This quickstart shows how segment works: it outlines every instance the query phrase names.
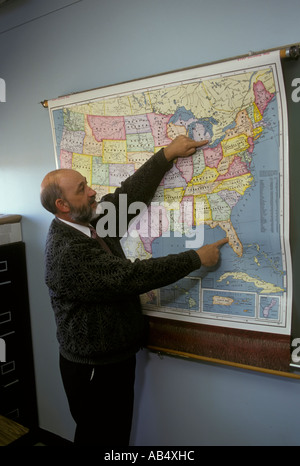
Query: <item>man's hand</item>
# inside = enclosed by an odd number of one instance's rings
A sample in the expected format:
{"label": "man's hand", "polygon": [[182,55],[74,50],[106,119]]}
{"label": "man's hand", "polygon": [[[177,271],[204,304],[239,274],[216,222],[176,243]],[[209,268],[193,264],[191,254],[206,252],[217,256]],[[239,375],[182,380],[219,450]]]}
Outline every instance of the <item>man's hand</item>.
{"label": "man's hand", "polygon": [[212,267],[216,265],[218,263],[220,255],[220,247],[224,245],[226,243],[228,243],[228,238],[224,238],[214,243],[207,245],[202,246],[201,248],[196,251],[200,258],[201,262],[202,265],[208,267]]}
{"label": "man's hand", "polygon": [[164,153],[167,160],[169,161],[173,160],[178,157],[186,157],[190,156],[195,153],[197,148],[207,144],[209,142],[208,140],[200,141],[195,141],[183,135],[179,135],[164,149]]}

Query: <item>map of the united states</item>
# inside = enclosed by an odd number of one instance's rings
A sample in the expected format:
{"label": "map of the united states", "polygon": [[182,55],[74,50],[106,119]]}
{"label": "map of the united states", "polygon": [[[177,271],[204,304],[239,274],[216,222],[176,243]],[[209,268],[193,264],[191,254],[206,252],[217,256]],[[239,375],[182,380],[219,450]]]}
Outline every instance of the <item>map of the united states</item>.
{"label": "map of the united states", "polygon": [[[177,220],[188,222],[195,226],[205,223],[213,228],[218,225],[224,230],[231,246],[237,255],[242,255],[243,248],[231,220],[231,210],[250,187],[253,181],[251,170],[251,156],[255,143],[264,130],[263,117],[265,109],[274,97],[274,85],[266,72],[257,76],[243,78],[248,88],[251,81],[251,86],[241,102],[240,80],[223,78],[209,83],[196,83],[175,87],[165,91],[162,102],[161,90],[145,92],[132,96],[121,97],[95,104],[84,105],[63,111],[61,117],[63,127],[60,144],[60,155],[61,167],[73,168],[85,173],[90,184],[101,195],[117,187],[155,152],[169,144],[178,134],[185,134],[196,140],[208,139],[211,143],[195,156],[187,159],[178,159],[173,168],[164,179],[162,187],[158,190],[157,197],[167,207],[170,203],[174,210],[188,202],[193,212],[193,218]],[[141,237],[146,251],[152,254],[151,245],[152,238],[141,230]],[[164,233],[169,226],[167,215],[160,231]]]}
{"label": "map of the united states", "polygon": [[283,220],[282,199],[289,183],[280,184],[282,163],[280,95],[276,69],[274,65],[249,66],[245,68],[237,61],[237,69],[233,71],[174,81],[143,87],[143,79],[137,87],[125,92],[115,92],[109,88],[102,96],[89,100],[82,94],[71,104],[60,105],[59,99],[54,104],[52,115],[57,163],[58,167],[72,168],[81,172],[96,192],[99,200],[104,195],[113,191],[153,155],[179,135],[186,135],[197,141],[208,140],[207,144],[189,158],[178,158],[163,179],[150,205],[137,219],[123,240],[124,253],[132,260],[136,258],[145,259],[180,252],[188,247],[196,249],[202,245],[189,240],[193,238],[209,243],[226,236],[230,242],[222,250],[222,261],[218,269],[206,275],[201,269],[175,284],[152,292],[143,297],[145,309],[172,314],[175,318],[184,316],[224,325],[230,321],[246,323],[244,328],[268,325],[285,326],[286,286],[286,259],[281,238]]}

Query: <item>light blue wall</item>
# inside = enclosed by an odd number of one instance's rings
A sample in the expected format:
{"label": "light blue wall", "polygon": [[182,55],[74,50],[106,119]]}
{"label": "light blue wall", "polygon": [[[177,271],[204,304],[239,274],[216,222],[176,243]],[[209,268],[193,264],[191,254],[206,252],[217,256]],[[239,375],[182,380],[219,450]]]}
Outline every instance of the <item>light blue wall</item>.
{"label": "light blue wall", "polygon": [[[0,77],[6,80],[8,102],[0,104],[0,213],[19,213],[23,215],[23,234],[26,246],[40,426],[67,438],[72,438],[74,426],[69,413],[58,370],[58,355],[54,322],[47,291],[43,281],[43,252],[46,233],[52,217],[42,210],[39,201],[40,182],[46,173],[55,168],[52,138],[48,113],[38,102],[44,99],[204,63],[300,41],[299,30],[300,0],[246,0],[85,0],[79,1],[63,0],[12,0],[10,6],[0,8]],[[165,357],[162,361],[155,355],[142,351],[138,358],[136,393],[136,406],[131,443],[138,445],[251,445],[258,444],[281,445],[300,444],[298,432],[300,385],[297,381],[224,367]]]}

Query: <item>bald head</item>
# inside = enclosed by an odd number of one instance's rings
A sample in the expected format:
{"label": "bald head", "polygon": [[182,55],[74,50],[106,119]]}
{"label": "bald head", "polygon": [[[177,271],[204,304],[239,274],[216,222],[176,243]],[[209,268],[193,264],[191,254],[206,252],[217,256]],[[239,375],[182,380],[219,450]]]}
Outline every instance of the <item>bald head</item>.
{"label": "bald head", "polygon": [[62,179],[67,176],[69,172],[73,172],[75,170],[67,169],[58,169],[48,173],[44,178],[41,184],[40,196],[41,202],[44,208],[53,214],[57,214],[56,200],[63,197],[63,192]]}
{"label": "bald head", "polygon": [[59,169],[50,172],[46,175],[41,184],[41,192],[40,194],[41,202],[44,208],[58,217],[65,220],[82,224],[88,224],[95,215],[97,206],[96,197],[96,193],[93,189],[89,187],[86,178],[78,171],[71,169]]}

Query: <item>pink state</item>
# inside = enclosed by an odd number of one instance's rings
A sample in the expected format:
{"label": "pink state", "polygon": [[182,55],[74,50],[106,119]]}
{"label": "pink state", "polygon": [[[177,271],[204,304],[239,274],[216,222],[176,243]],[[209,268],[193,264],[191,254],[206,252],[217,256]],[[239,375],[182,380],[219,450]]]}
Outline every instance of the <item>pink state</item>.
{"label": "pink state", "polygon": [[267,91],[264,85],[261,81],[257,81],[257,82],[253,84],[253,89],[255,97],[255,102],[262,116],[267,106],[274,96],[275,95]]}
{"label": "pink state", "polygon": [[223,153],[221,143],[219,143],[216,147],[203,149],[203,150],[205,161],[206,166],[207,166],[211,168],[217,168],[219,164],[223,157]]}
{"label": "pink state", "polygon": [[180,208],[179,223],[181,223],[189,227],[193,226],[194,224],[194,197],[192,196],[184,196],[180,204]]}
{"label": "pink state", "polygon": [[178,158],[176,165],[177,169],[180,171],[181,175],[188,184],[191,180],[193,176],[193,162],[192,157],[187,157],[189,158]]}
{"label": "pink state", "polygon": [[250,147],[247,150],[249,154],[252,154],[254,149],[254,139],[252,137],[248,137],[247,141]]}
{"label": "pink state", "polygon": [[152,134],[154,139],[155,146],[160,147],[165,146],[171,143],[172,141],[167,135],[167,125],[172,115],[157,114],[153,113],[149,113],[147,116],[151,129]]}
{"label": "pink state", "polygon": [[103,139],[112,140],[125,140],[126,138],[125,124],[124,117],[114,116],[98,116],[88,115],[87,120],[90,127],[92,129],[93,135],[97,142],[101,142]]}
{"label": "pink state", "polygon": [[60,153],[60,167],[69,169],[72,168],[72,154],[74,153],[65,150],[61,150]]}
{"label": "pink state", "polygon": [[217,179],[217,181],[219,181],[228,179],[241,176],[249,173],[249,170],[245,162],[243,162],[239,156],[235,156],[234,159],[225,175],[220,175]]}

